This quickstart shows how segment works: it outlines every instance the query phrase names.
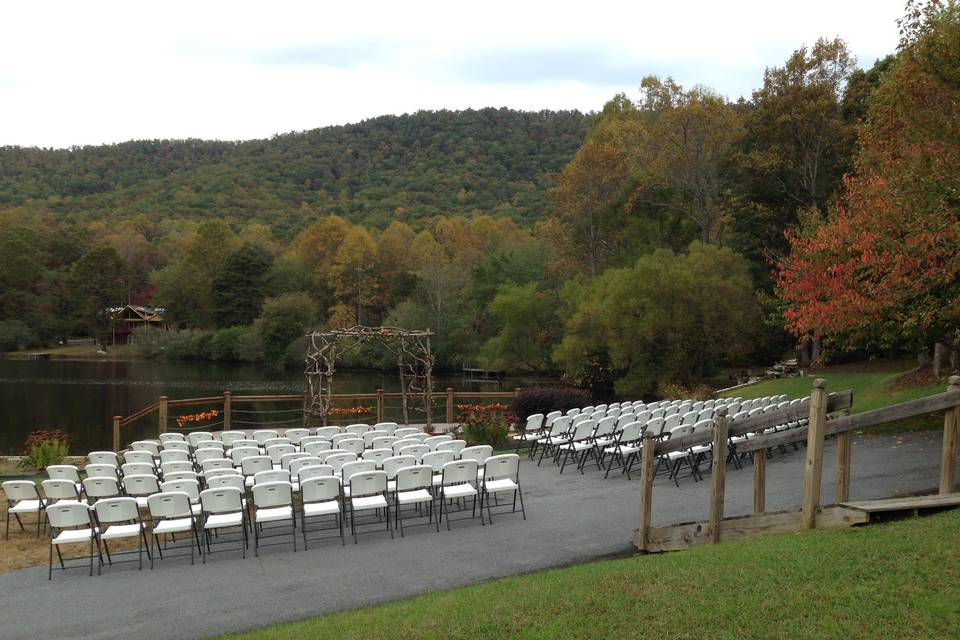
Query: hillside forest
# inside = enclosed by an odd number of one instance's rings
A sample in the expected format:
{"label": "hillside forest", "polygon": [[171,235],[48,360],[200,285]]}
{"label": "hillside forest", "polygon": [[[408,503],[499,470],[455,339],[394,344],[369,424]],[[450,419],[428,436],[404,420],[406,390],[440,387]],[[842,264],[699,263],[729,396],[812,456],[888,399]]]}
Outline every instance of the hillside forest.
{"label": "hillside forest", "polygon": [[[807,362],[887,352],[931,354],[934,365],[956,367],[960,313],[960,12],[955,1],[908,3],[897,51],[862,67],[840,37],[800,46],[779,66],[767,68],[750,97],[733,101],[702,85],[683,87],[670,78],[643,77],[635,94],[616,94],[596,113],[488,109],[415,113],[243,142],[158,140],[65,149],[0,147],[0,350],[31,348],[104,333],[103,309],[132,303],[160,307],[173,330],[150,336],[140,347],[146,355],[300,366],[307,329],[361,324],[432,328],[438,368],[477,363],[518,373],[559,374],[578,385],[642,396],[674,384],[693,387],[723,368],[778,360],[796,349]],[[392,367],[380,352],[351,353],[346,365]]]}

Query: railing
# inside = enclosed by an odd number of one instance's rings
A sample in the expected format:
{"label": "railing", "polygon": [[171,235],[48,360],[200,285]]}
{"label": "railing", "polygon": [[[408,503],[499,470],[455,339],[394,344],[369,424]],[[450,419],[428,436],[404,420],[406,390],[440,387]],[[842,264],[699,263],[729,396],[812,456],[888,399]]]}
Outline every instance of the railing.
{"label": "railing", "polygon": [[[156,413],[157,434],[164,433],[169,429],[170,408],[202,407],[219,409],[222,420],[211,424],[204,424],[203,428],[208,430],[213,428],[228,430],[252,423],[241,419],[237,416],[255,413],[273,413],[296,412],[296,409],[265,411],[259,412],[235,408],[239,405],[261,403],[296,403],[302,408],[304,401],[304,394],[274,395],[234,395],[227,390],[223,395],[199,398],[170,399],[166,396],[160,396],[157,401],[127,416],[114,416],[111,422],[113,450],[120,451],[123,444],[123,429]],[[457,414],[456,407],[458,400],[510,400],[521,390],[505,391],[456,391],[450,387],[443,392],[433,394],[434,406],[430,407],[432,417],[442,407],[441,422],[454,423]],[[375,393],[343,394],[332,394],[333,403],[375,402],[375,417],[377,422],[384,422],[389,400],[402,400],[403,394],[399,392],[387,392],[379,388]],[[291,427],[303,422],[301,418],[280,421]]]}
{"label": "railing", "polygon": [[[850,415],[852,391],[828,394],[822,379],[814,381],[809,404],[801,404],[731,422],[724,409],[720,410],[712,434],[699,434],[659,442],[648,436],[643,440],[641,464],[640,522],[633,542],[640,551],[657,551],[681,549],[697,544],[712,543],[753,534],[849,524],[851,515],[841,507],[821,508],[821,486],[824,440],[827,435],[836,435],[837,474],[836,501],[839,506],[849,500],[851,464],[851,433],[856,430],[941,411],[945,411],[939,487],[940,494],[950,494],[955,490],[960,416],[960,376],[952,376],[946,392],[871,411]],[[657,458],[667,453],[713,442],[711,490],[707,522],[656,528],[651,525],[654,472]],[[807,445],[804,472],[802,502],[799,510],[771,514],[765,513],[766,453],[768,448],[805,441]],[[808,425],[745,440],[736,446],[736,454],[753,453],[753,515],[747,517],[724,519],[725,472],[730,437],[759,431],[804,418],[808,418]],[[828,420],[828,414],[845,413]]]}

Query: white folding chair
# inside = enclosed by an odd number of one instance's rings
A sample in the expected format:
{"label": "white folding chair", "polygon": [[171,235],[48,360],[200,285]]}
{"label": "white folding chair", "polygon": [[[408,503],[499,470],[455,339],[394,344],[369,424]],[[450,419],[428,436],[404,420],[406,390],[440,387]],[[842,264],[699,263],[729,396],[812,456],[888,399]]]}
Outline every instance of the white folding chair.
{"label": "white folding chair", "polygon": [[515,454],[504,454],[488,457],[484,468],[480,499],[482,510],[486,505],[487,513],[487,522],[493,524],[491,498],[496,502],[498,494],[513,493],[512,503],[509,513],[515,513],[518,495],[522,514],[525,521],[525,509],[519,479],[519,456]]}
{"label": "white folding chair", "polygon": [[373,425],[375,429],[379,430],[383,430],[392,436],[395,435],[395,432],[398,427],[398,424],[394,422],[380,422]]}
{"label": "white folding chair", "polygon": [[430,447],[424,444],[416,444],[403,447],[398,450],[399,455],[413,455],[419,464],[425,454],[430,453]]}
{"label": "white folding chair", "polygon": [[383,462],[387,458],[392,457],[393,453],[390,448],[385,448],[381,449],[369,449],[363,452],[362,459],[367,460],[372,460],[375,464],[377,468],[382,468]]}
{"label": "white folding chair", "polygon": [[319,452],[332,450],[333,445],[331,441],[322,439],[318,441],[314,441],[301,445],[303,451],[312,456],[316,456]]}
{"label": "white folding chair", "polygon": [[454,452],[454,458],[458,459],[461,453],[467,444],[465,440],[450,440],[445,442],[441,442],[436,448],[437,451],[443,451],[448,450]]}
{"label": "white folding chair", "polygon": [[150,555],[151,569],[153,569],[155,554],[164,559],[163,551],[166,546],[166,539],[161,546],[160,537],[172,536],[178,533],[190,533],[194,539],[189,543],[190,550],[191,566],[195,562],[194,546],[202,555],[202,549],[190,497],[186,492],[165,492],[149,495],[147,502],[150,516],[153,521],[152,530],[152,538],[156,548],[155,553]]}
{"label": "white folding chair", "polygon": [[[53,564],[53,551],[56,550],[60,566],[58,570],[67,570],[60,547],[63,545],[89,542],[89,575],[93,576],[94,552],[94,544],[98,547],[97,557],[99,560],[99,542],[97,538],[96,528],[91,511],[87,505],[74,502],[67,502],[48,506],[46,510],[46,515],[50,528],[50,548],[48,566],[48,580],[52,580]],[[98,575],[100,569],[98,559]]]}
{"label": "white folding chair", "polygon": [[387,475],[385,471],[368,471],[351,475],[347,481],[350,491],[350,497],[347,503],[349,505],[351,532],[357,545],[358,527],[369,523],[358,523],[358,514],[373,511],[376,517],[374,524],[379,522],[379,514],[382,510],[385,514],[386,525],[392,540],[393,530],[390,515],[390,508],[387,496]]}
{"label": "white folding chair", "polygon": [[82,502],[86,502],[82,498],[74,483],[68,480],[47,480],[41,481],[41,486],[43,490],[43,498],[46,505],[52,504],[63,501]]}
{"label": "white folding chair", "polygon": [[[319,519],[333,517],[335,521],[335,526],[343,545],[345,541],[342,508],[341,482],[338,477],[331,475],[307,477],[301,479],[300,489],[301,497],[301,530],[303,538],[304,549],[308,549],[308,533],[329,530],[335,527],[327,527],[319,526],[315,528],[308,528],[308,519]],[[306,467],[300,471],[305,471],[315,467]]]}
{"label": "white folding chair", "polygon": [[[468,498],[472,498],[471,519],[476,517],[476,509],[479,492],[477,488],[478,480],[478,466],[476,460],[468,459],[462,459],[445,464],[442,473],[442,480],[438,490],[437,498],[440,504],[438,515],[439,520],[443,520],[446,502],[451,501],[459,502]],[[447,508],[447,529],[450,530],[450,512]],[[484,516],[481,508],[480,516],[482,526],[484,523]],[[466,511],[465,504],[456,511],[461,512]]]}
{"label": "white folding chair", "polygon": [[101,477],[96,478],[85,478],[82,484],[87,500],[90,504],[94,504],[97,500],[105,498],[117,497],[121,495],[121,489],[120,484],[115,478]]}
{"label": "white folding chair", "polygon": [[[278,529],[277,523],[290,522],[290,532],[295,553],[297,549],[296,540],[296,521],[293,506],[293,487],[289,481],[255,482],[253,489],[253,499],[254,511],[253,526],[255,542],[255,556],[258,556],[259,548],[261,539],[281,536],[285,533],[263,533],[267,531]],[[258,476],[267,473],[278,473],[278,470],[269,472],[261,472]],[[265,528],[269,523],[275,526]]]}
{"label": "white folding chair", "polygon": [[309,429],[301,428],[294,428],[292,429],[287,429],[283,436],[289,439],[292,444],[299,446],[304,437],[309,437],[310,434]]}
{"label": "white folding chair", "polygon": [[160,462],[161,466],[167,462],[189,462],[190,459],[188,451],[177,449],[166,449],[166,448],[160,451]]}
{"label": "white folding chair", "polygon": [[159,484],[156,476],[143,474],[145,475],[135,475],[125,476],[123,480],[123,489],[127,496],[135,498],[140,508],[146,508],[148,496],[159,492]]}
{"label": "white folding chair", "polygon": [[20,516],[28,514],[34,514],[36,519],[36,535],[39,537],[43,521],[42,513],[46,505],[37,488],[36,484],[31,481],[5,481],[1,485],[7,500],[5,539],[9,539],[10,516],[13,515],[22,531],[26,531]]}
{"label": "white folding chair", "polygon": [[335,443],[335,448],[341,451],[351,452],[358,456],[362,454],[366,448],[363,440],[359,438],[351,438],[349,439],[342,439]]}
{"label": "white folding chair", "polygon": [[242,440],[246,440],[246,434],[241,431],[225,431],[220,434],[220,440],[226,449],[232,449],[236,442]]}
{"label": "white folding chair", "polygon": [[117,468],[120,465],[118,456],[115,452],[109,451],[93,451],[88,454],[88,464],[110,464]]}
{"label": "white folding chair", "polygon": [[431,490],[435,486],[441,485],[443,468],[444,465],[455,460],[455,456],[453,451],[443,450],[439,450],[424,454],[421,461],[422,464],[433,468],[433,476]]}
{"label": "white folding chair", "polygon": [[[421,511],[422,505],[427,504],[427,525],[433,521],[433,507],[434,497],[432,493],[433,483],[433,468],[427,465],[420,465],[402,468],[397,472],[394,498],[396,517],[402,538],[404,536],[404,507],[414,507],[417,512]],[[435,529],[439,532],[439,520],[435,524]]]}
{"label": "white folding chair", "polygon": [[[243,559],[247,546],[247,527],[246,512],[242,498],[242,490],[235,487],[219,487],[204,490],[200,493],[202,512],[202,528],[206,542],[206,552],[203,556],[203,563],[207,562],[206,557],[212,553],[212,544],[211,532],[239,528],[241,532],[241,546]],[[216,479],[227,479],[227,475]]]}
{"label": "white folding chair", "polygon": [[337,426],[328,426],[324,427],[318,428],[316,432],[316,436],[320,437],[326,440],[332,440],[335,435],[341,434],[341,429]]}
{"label": "white folding chair", "polygon": [[352,434],[357,437],[362,439],[364,434],[368,431],[373,430],[373,426],[365,424],[353,424],[346,426],[342,431],[346,434]]}
{"label": "white folding chair", "polygon": [[429,447],[431,451],[435,451],[439,444],[453,440],[453,436],[446,434],[442,434],[444,435],[439,435],[427,437],[423,442],[423,444]]}
{"label": "white folding chair", "polygon": [[275,430],[255,430],[252,435],[252,439],[258,443],[261,447],[266,441],[270,439],[279,437],[279,433]]}
{"label": "white folding chair", "polygon": [[98,500],[93,507],[97,526],[99,540],[106,555],[108,564],[113,565],[113,559],[109,549],[109,541],[128,538],[138,538],[137,560],[138,564],[138,570],[142,570],[142,554],[146,545],[148,558],[151,558],[145,527],[140,517],[137,499],[130,497],[115,497]]}

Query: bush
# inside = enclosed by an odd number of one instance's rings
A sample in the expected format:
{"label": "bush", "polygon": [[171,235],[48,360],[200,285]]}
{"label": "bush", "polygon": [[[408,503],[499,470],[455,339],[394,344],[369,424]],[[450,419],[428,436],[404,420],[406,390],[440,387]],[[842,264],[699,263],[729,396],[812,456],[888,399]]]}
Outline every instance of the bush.
{"label": "bush", "polygon": [[30,433],[25,442],[23,466],[43,471],[49,466],[61,464],[69,452],[69,436],[59,430],[51,431],[37,431]]}
{"label": "bush", "polygon": [[587,391],[574,387],[545,387],[535,386],[520,391],[512,401],[512,412],[516,419],[523,421],[529,416],[538,413],[546,414],[552,411],[566,411],[573,408],[579,408],[591,404],[592,398]]}
{"label": "bush", "polygon": [[460,411],[458,433],[459,437],[467,441],[469,446],[481,444],[495,446],[505,443],[508,439],[510,425],[514,417],[509,413],[507,405],[494,404],[456,405]]}
{"label": "bush", "polygon": [[19,320],[5,320],[0,322],[0,352],[13,351],[24,348],[30,348],[36,346],[38,342],[37,338],[32,329],[23,322]]}

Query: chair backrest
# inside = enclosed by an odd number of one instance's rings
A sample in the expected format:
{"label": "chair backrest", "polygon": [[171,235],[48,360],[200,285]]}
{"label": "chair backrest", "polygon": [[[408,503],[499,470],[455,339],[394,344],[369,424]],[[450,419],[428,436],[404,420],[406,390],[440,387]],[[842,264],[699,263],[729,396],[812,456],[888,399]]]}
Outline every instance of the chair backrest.
{"label": "chair backrest", "polygon": [[[119,478],[118,468],[111,464],[88,464],[84,469],[87,477],[110,477]],[[154,469],[153,464],[128,463],[124,465],[123,472],[125,476],[128,473],[125,467],[133,467],[130,472],[131,474],[146,473],[153,473]]]}
{"label": "chair backrest", "polygon": [[268,439],[261,444],[265,450],[270,448],[274,446],[283,445],[293,445],[292,441],[288,438],[284,437],[277,437]]}
{"label": "chair backrest", "polygon": [[165,491],[160,493],[154,494],[147,498],[147,507],[152,518],[160,519],[169,518],[167,519],[192,517],[191,499],[189,495],[183,492]]}
{"label": "chair backrest", "polygon": [[336,448],[338,443],[344,440],[354,440],[360,437],[353,433],[337,433],[332,436],[330,440],[333,444],[333,447]]}
{"label": "chair backrest", "polygon": [[432,451],[436,449],[438,445],[444,442],[451,441],[453,440],[453,436],[448,434],[444,434],[440,435],[432,436],[426,438],[423,443],[425,445],[429,447]]}
{"label": "chair backrest", "polygon": [[553,422],[549,435],[552,437],[557,437],[562,435],[568,431],[572,423],[573,417],[569,416],[562,416],[558,418]]}
{"label": "chair backrest", "polygon": [[130,476],[125,476],[123,480],[123,487],[128,496],[145,496],[159,492],[159,485],[156,476],[150,475],[132,475]]}
{"label": "chair backrest", "polygon": [[635,420],[642,423],[646,424],[652,417],[652,412],[648,410],[644,409],[639,411],[635,414]]}
{"label": "chair backrest", "polygon": [[675,426],[669,433],[671,439],[676,438],[683,437],[692,434],[694,431],[695,426],[685,425]]}
{"label": "chair backrest", "polygon": [[155,474],[157,469],[152,464],[148,464],[145,462],[126,462],[120,468],[125,476],[149,476]]}
{"label": "chair backrest", "polygon": [[430,452],[430,447],[424,444],[415,444],[403,447],[399,451],[399,455],[412,455],[419,462],[425,454]]}
{"label": "chair backrest", "polygon": [[305,446],[311,443],[320,442],[326,441],[326,439],[319,436],[313,435],[308,435],[301,438],[298,443],[299,447],[304,451]]}
{"label": "chair backrest", "polygon": [[404,437],[407,439],[412,439],[417,441],[422,444],[427,438],[431,437],[430,434],[423,432],[419,432],[414,434],[409,434]]}
{"label": "chair backrest", "polygon": [[394,478],[396,475],[399,469],[409,466],[413,466],[417,464],[416,457],[409,455],[398,455],[387,458],[383,462],[383,470],[387,473],[389,478]]}
{"label": "chair backrest", "polygon": [[620,433],[619,442],[623,443],[627,443],[635,441],[640,437],[644,424],[637,421],[626,423]]}
{"label": "chair backrest", "polygon": [[304,503],[317,502],[325,502],[335,500],[340,497],[341,489],[341,483],[340,478],[332,475],[327,475],[323,476],[312,476],[306,479],[302,479],[300,484],[301,494],[301,498]]}
{"label": "chair backrest", "polygon": [[49,479],[60,479],[69,480],[79,484],[80,480],[79,471],[76,466],[70,465],[50,465],[45,468]]}
{"label": "chair backrest", "polygon": [[348,477],[346,481],[349,485],[351,498],[355,498],[380,494],[385,494],[387,489],[387,472],[374,470],[356,473]]}
{"label": "chair backrest", "polygon": [[186,439],[184,435],[179,433],[166,432],[159,435],[159,439],[162,445],[166,446],[169,442],[178,442],[185,443]]}
{"label": "chair backrest", "polygon": [[241,462],[241,469],[244,476],[251,476],[260,471],[271,470],[273,467],[273,460],[268,456],[258,456],[245,457]]}
{"label": "chair backrest", "polygon": [[149,441],[138,441],[131,443],[131,451],[144,451],[148,452],[155,457],[159,455],[159,448],[156,442]]}
{"label": "chair backrest", "polygon": [[462,459],[445,464],[442,470],[442,485],[447,486],[458,484],[469,483],[476,486],[478,475],[478,465],[475,459]]}
{"label": "chair backrest", "polygon": [[80,496],[75,483],[71,481],[62,479],[54,480],[48,479],[41,481],[41,484],[46,500],[79,500]]}
{"label": "chair backrest", "polygon": [[435,473],[441,474],[444,464],[454,461],[455,457],[456,457],[453,451],[445,450],[439,450],[430,452],[422,456],[422,464],[431,467]]}
{"label": "chair backrest", "polygon": [[563,415],[562,411],[553,411],[546,414],[544,422],[544,428],[549,429],[552,425],[555,420]]}
{"label": "chair backrest", "polygon": [[111,497],[120,495],[120,484],[115,478],[98,477],[96,478],[88,478],[84,479],[83,484],[84,492],[89,499],[96,499],[106,497]]}
{"label": "chair backrest", "polygon": [[372,439],[370,445],[372,449],[392,449],[392,444],[400,439],[394,436],[381,436]]}
{"label": "chair backrest", "polygon": [[632,413],[621,413],[617,418],[616,430],[622,430],[626,424],[637,421],[637,417]]}
{"label": "chair backrest", "polygon": [[384,460],[392,456],[393,454],[392,449],[386,448],[381,449],[370,449],[363,452],[362,459],[366,460],[370,460],[374,462],[377,468],[381,468]]}
{"label": "chair backrest", "polygon": [[214,458],[212,459],[204,460],[200,465],[202,471],[206,474],[213,470],[233,469],[233,461],[223,458]]}
{"label": "chair backrest", "polygon": [[379,430],[383,430],[392,436],[395,432],[398,427],[398,424],[394,422],[380,422],[373,425],[375,429]]}
{"label": "chair backrest", "polygon": [[246,490],[244,476],[233,473],[223,473],[225,474],[206,477],[206,483],[208,488],[215,488],[232,487],[242,492]]}
{"label": "chair backrest", "polygon": [[412,446],[421,444],[419,440],[412,438],[401,438],[392,443],[392,449],[395,454],[399,455],[400,450],[408,446]]}
{"label": "chair backrest", "polygon": [[485,462],[483,476],[485,480],[494,480],[506,478],[519,482],[518,476],[520,460],[518,454],[503,454],[489,457]]}
{"label": "chair backrest", "polygon": [[199,500],[200,488],[199,482],[195,480],[171,480],[162,482],[159,488],[161,492],[175,491],[180,492],[187,493],[191,500],[195,502]]}
{"label": "chair backrest", "polygon": [[396,479],[396,491],[409,491],[432,487],[434,470],[431,466],[425,465],[417,465],[400,469],[397,474]]}
{"label": "chair backrest", "polygon": [[341,478],[349,479],[353,474],[376,470],[376,463],[372,460],[355,460],[343,464],[340,471]]}
{"label": "chair backrest", "polygon": [[[160,451],[160,460],[161,464],[168,462],[173,462],[178,461],[185,462],[189,461],[189,455],[187,451],[174,449],[165,449]],[[222,452],[221,454],[217,457],[222,457]]]}
{"label": "chair backrest", "polygon": [[291,477],[297,478],[300,470],[305,467],[319,465],[323,464],[319,458],[311,456],[307,456],[291,460],[287,469],[290,471]]}
{"label": "chair backrest", "polygon": [[59,502],[46,508],[46,515],[50,525],[55,529],[82,528],[86,529],[93,527],[92,514],[88,506],[82,503],[76,502]]}
{"label": "chair backrest", "polygon": [[254,431],[252,435],[252,439],[256,441],[260,445],[270,439],[279,437],[279,434],[276,430],[268,429],[266,430],[258,430]]}
{"label": "chair backrest", "polygon": [[415,428],[407,427],[402,428],[397,428],[393,435],[401,439],[409,435],[414,435],[420,433],[419,429]]}
{"label": "chair backrest", "polygon": [[527,417],[526,421],[522,429],[523,432],[534,432],[540,430],[543,426],[545,418],[544,414],[540,413],[536,413]]}
{"label": "chair backrest", "polygon": [[357,460],[357,455],[351,452],[343,452],[337,452],[327,457],[324,462],[333,467],[335,474],[340,474],[344,464]]}
{"label": "chair backrest", "polygon": [[713,419],[714,415],[714,410],[711,408],[705,408],[700,411],[696,421],[699,422],[704,420],[708,420]]}
{"label": "chair backrest", "polygon": [[372,448],[372,444],[375,439],[381,437],[390,437],[388,433],[384,430],[371,429],[362,434],[362,438],[365,444],[368,448]]}
{"label": "chair backrest", "polygon": [[602,410],[594,410],[590,416],[590,420],[596,422],[603,418],[606,414],[606,409]]}
{"label": "chair backrest", "polygon": [[439,451],[452,451],[455,458],[459,457],[461,452],[465,448],[467,444],[465,440],[450,440],[439,444],[438,443],[436,450]]}
{"label": "chair backrest", "polygon": [[124,463],[141,463],[154,464],[154,455],[148,451],[140,450],[132,450],[124,453]]}
{"label": "chair backrest", "polygon": [[301,484],[302,485],[306,480],[319,477],[331,477],[335,476],[334,469],[331,465],[319,464],[315,464],[299,468],[296,476]]}
{"label": "chair backrest", "polygon": [[594,433],[594,437],[598,438],[607,436],[613,433],[616,427],[617,421],[617,416],[608,416],[603,418],[598,422]]}
{"label": "chair backrest", "polygon": [[283,456],[292,453],[296,453],[296,447],[291,444],[278,444],[266,448],[266,453],[271,459],[274,464],[280,464]]}
{"label": "chair backrest", "polygon": [[659,407],[652,410],[650,419],[654,419],[663,418],[665,415],[665,409]]}
{"label": "chair backrest", "polygon": [[[174,461],[170,462],[161,463],[161,470],[164,475],[171,473],[193,471],[194,469],[192,463],[184,461]],[[147,471],[142,471],[139,473],[144,473]],[[125,475],[127,473],[125,469],[124,471]]]}
{"label": "chair backrest", "polygon": [[214,439],[212,433],[203,431],[197,431],[187,434],[187,440],[191,447],[196,448],[201,441],[208,441]]}
{"label": "chair backrest", "polygon": [[281,468],[289,470],[290,466],[295,460],[303,458],[308,458],[312,457],[309,453],[303,452],[291,452],[283,455],[280,460]]}
{"label": "chair backrest", "polygon": [[359,456],[362,454],[365,448],[365,442],[360,438],[353,438],[351,439],[343,439],[336,443],[336,447],[338,450],[351,452]]}
{"label": "chair backrest", "polygon": [[[572,435],[572,440],[578,442],[588,440],[593,437],[593,434],[596,427],[596,423],[593,419],[588,419],[577,424]],[[465,457],[470,449],[474,449],[471,447],[464,450],[461,454],[461,460]],[[492,446],[490,449],[492,455]]]}
{"label": "chair backrest", "polygon": [[688,411],[681,416],[681,424],[686,425],[692,424],[696,423],[697,419],[698,412],[694,411]]}
{"label": "chair backrest", "polygon": [[300,444],[303,451],[311,455],[315,455],[321,451],[327,451],[332,449],[332,442],[325,439],[321,439],[318,441],[314,441],[304,444]]}
{"label": "chair backrest", "polygon": [[665,431],[672,431],[674,427],[679,426],[681,423],[682,417],[679,413],[676,413],[665,416],[664,421],[664,427],[663,427]]}
{"label": "chair backrest", "polygon": [[7,499],[11,501],[30,500],[40,500],[41,497],[35,483],[31,481],[6,481],[2,483],[2,487]]}
{"label": "chair backrest", "polygon": [[235,487],[223,486],[221,487],[207,489],[201,492],[200,497],[202,511],[215,514],[220,513],[240,512],[243,508],[242,501],[242,490]]}
{"label": "chair backrest", "polygon": [[225,431],[221,433],[221,442],[228,448],[232,448],[235,444],[238,441],[246,439],[246,434],[241,431]]}
{"label": "chair backrest", "polygon": [[664,429],[664,419],[661,417],[657,418],[651,418],[646,423],[645,433],[650,433],[652,436],[657,437],[661,435]]}
{"label": "chair backrest", "polygon": [[194,448],[197,449],[209,449],[207,448],[218,449],[222,454],[225,450],[225,446],[222,441],[211,439],[205,439],[198,441]]}
{"label": "chair backrest", "polygon": [[[194,457],[197,463],[202,466],[206,461],[216,459],[223,459],[225,455],[223,450],[208,448],[202,448],[195,451]],[[244,454],[255,455],[259,455],[259,450],[251,447],[239,447],[231,450],[231,457],[236,452],[241,452],[236,455],[241,459],[247,456]]]}
{"label": "chair backrest", "polygon": [[180,440],[169,440],[162,443],[162,448],[160,452],[161,457],[165,451],[176,451],[189,452],[191,449],[188,442]]}
{"label": "chair backrest", "polygon": [[363,434],[373,429],[372,425],[358,423],[349,425],[344,428],[344,433],[352,434],[362,439]]}
{"label": "chair backrest", "polygon": [[253,480],[254,486],[264,483],[277,482],[290,482],[291,478],[291,474],[288,470],[278,469],[272,469],[268,470],[260,471],[253,475]]}
{"label": "chair backrest", "polygon": [[326,427],[322,427],[317,429],[316,434],[317,436],[327,440],[332,440],[333,436],[341,433],[340,427],[336,426],[328,426]]}
{"label": "chair backrest", "polygon": [[164,473],[164,481],[186,480],[188,479],[195,480],[199,480],[198,474],[194,471],[179,471],[175,472]]}
{"label": "chair backrest", "polygon": [[93,451],[88,454],[88,464],[110,464],[115,467],[119,467],[119,459],[117,453],[110,451]]}
{"label": "chair backrest", "polygon": [[301,428],[296,428],[292,429],[288,429],[283,435],[290,440],[292,444],[299,445],[304,437],[309,437],[309,429]]}
{"label": "chair backrest", "polygon": [[474,446],[465,448],[461,451],[460,458],[462,460],[475,460],[479,466],[482,466],[488,458],[492,455],[493,447],[489,445],[476,445]]}
{"label": "chair backrest", "polygon": [[581,410],[578,408],[572,408],[567,411],[565,415],[568,417],[573,417],[579,414],[580,414]]}

